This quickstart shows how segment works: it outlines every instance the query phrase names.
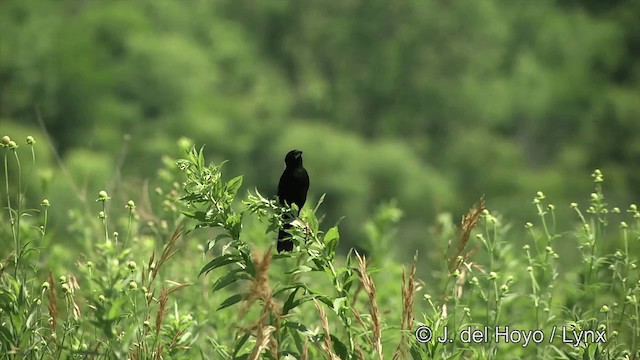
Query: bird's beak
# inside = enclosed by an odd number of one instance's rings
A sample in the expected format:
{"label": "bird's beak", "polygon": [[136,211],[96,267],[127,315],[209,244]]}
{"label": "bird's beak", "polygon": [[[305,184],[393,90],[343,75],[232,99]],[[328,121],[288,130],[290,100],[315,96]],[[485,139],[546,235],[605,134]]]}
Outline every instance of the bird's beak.
{"label": "bird's beak", "polygon": [[298,150],[295,155],[296,157],[297,158],[298,158],[302,155],[303,151]]}

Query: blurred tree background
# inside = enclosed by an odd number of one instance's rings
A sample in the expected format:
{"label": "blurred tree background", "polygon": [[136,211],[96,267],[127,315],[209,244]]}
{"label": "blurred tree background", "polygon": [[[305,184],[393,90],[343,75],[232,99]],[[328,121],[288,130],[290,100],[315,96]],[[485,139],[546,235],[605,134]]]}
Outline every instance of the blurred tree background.
{"label": "blurred tree background", "polygon": [[[0,4],[0,127],[2,134],[33,135],[45,142],[38,112],[57,150],[37,155],[51,170],[34,176],[30,192],[70,206],[87,194],[115,187],[127,190],[137,203],[146,180],[154,182],[164,155],[179,156],[175,141],[186,136],[198,146],[205,144],[208,160],[231,160],[224,168],[228,176],[245,175],[244,190],[256,187],[264,194],[274,194],[286,151],[295,148],[304,150],[305,165],[311,175],[310,206],[325,192],[326,223],[341,219],[341,245],[367,247],[364,223],[382,203],[394,198],[404,213],[393,245],[402,257],[431,248],[430,231],[439,212],[452,213],[455,220],[484,194],[489,208],[508,213],[510,220],[519,226],[534,215],[534,207],[525,207],[538,189],[563,202],[586,202],[592,184],[586,180],[595,166],[606,174],[610,203],[633,202],[640,198],[640,2],[631,0],[453,1],[374,0],[312,1],[270,1],[226,0],[184,2],[164,0],[158,1],[3,0]],[[56,152],[67,170],[66,176],[55,161]]]}

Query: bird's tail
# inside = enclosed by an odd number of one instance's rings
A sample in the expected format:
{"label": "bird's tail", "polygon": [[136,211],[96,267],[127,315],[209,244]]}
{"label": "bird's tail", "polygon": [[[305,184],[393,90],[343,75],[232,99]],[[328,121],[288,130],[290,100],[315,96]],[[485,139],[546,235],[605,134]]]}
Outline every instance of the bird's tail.
{"label": "bird's tail", "polygon": [[277,249],[279,253],[283,251],[290,252],[293,250],[293,246],[292,235],[285,231],[292,228],[291,222],[296,218],[292,213],[286,213],[282,215],[284,224],[279,230],[278,236]]}
{"label": "bird's tail", "polygon": [[277,245],[277,250],[279,253],[283,251],[290,252],[293,250],[293,242],[290,234],[285,231],[289,229],[293,226],[289,223],[286,223],[279,229]]}

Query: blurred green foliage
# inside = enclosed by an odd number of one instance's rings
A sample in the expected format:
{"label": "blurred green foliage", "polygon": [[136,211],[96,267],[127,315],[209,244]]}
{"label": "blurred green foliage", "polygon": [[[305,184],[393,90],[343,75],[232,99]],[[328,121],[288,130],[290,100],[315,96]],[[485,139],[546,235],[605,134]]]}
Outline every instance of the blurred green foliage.
{"label": "blurred green foliage", "polygon": [[123,187],[138,196],[146,180],[155,177],[162,158],[182,135],[206,145],[205,152],[212,161],[231,160],[226,171],[243,175],[246,188],[257,187],[264,195],[274,194],[284,155],[291,147],[305,150],[305,164],[311,175],[311,204],[326,192],[326,221],[331,224],[346,215],[341,224],[341,246],[366,245],[363,224],[377,206],[393,198],[403,213],[395,244],[407,255],[429,248],[428,229],[438,211],[460,214],[484,194],[489,208],[500,208],[521,224],[535,214],[521,205],[541,188],[560,203],[585,202],[589,184],[581,182],[596,165],[608,174],[611,200],[638,199],[640,192],[640,6],[637,1],[417,1],[347,0],[338,2],[217,0],[204,2],[154,1],[29,1],[7,0],[0,2],[0,128],[15,135],[43,133],[37,122],[38,110],[68,173],[60,173],[52,151],[38,158],[52,169],[32,179],[31,191],[42,190],[63,208],[101,188]]}

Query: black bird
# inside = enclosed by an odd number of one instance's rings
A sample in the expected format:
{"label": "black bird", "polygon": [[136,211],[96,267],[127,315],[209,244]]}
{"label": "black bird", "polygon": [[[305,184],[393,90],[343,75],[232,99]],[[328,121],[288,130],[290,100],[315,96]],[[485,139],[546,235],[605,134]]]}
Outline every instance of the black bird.
{"label": "black bird", "polygon": [[[298,150],[292,150],[285,156],[285,168],[280,178],[277,194],[281,205],[287,204],[291,205],[295,203],[300,211],[305,204],[310,182],[308,174],[302,163],[302,151]],[[290,223],[297,214],[290,213],[285,215],[283,227],[279,230],[277,248],[278,252],[293,250],[293,242],[288,234],[285,230],[292,227]]]}

